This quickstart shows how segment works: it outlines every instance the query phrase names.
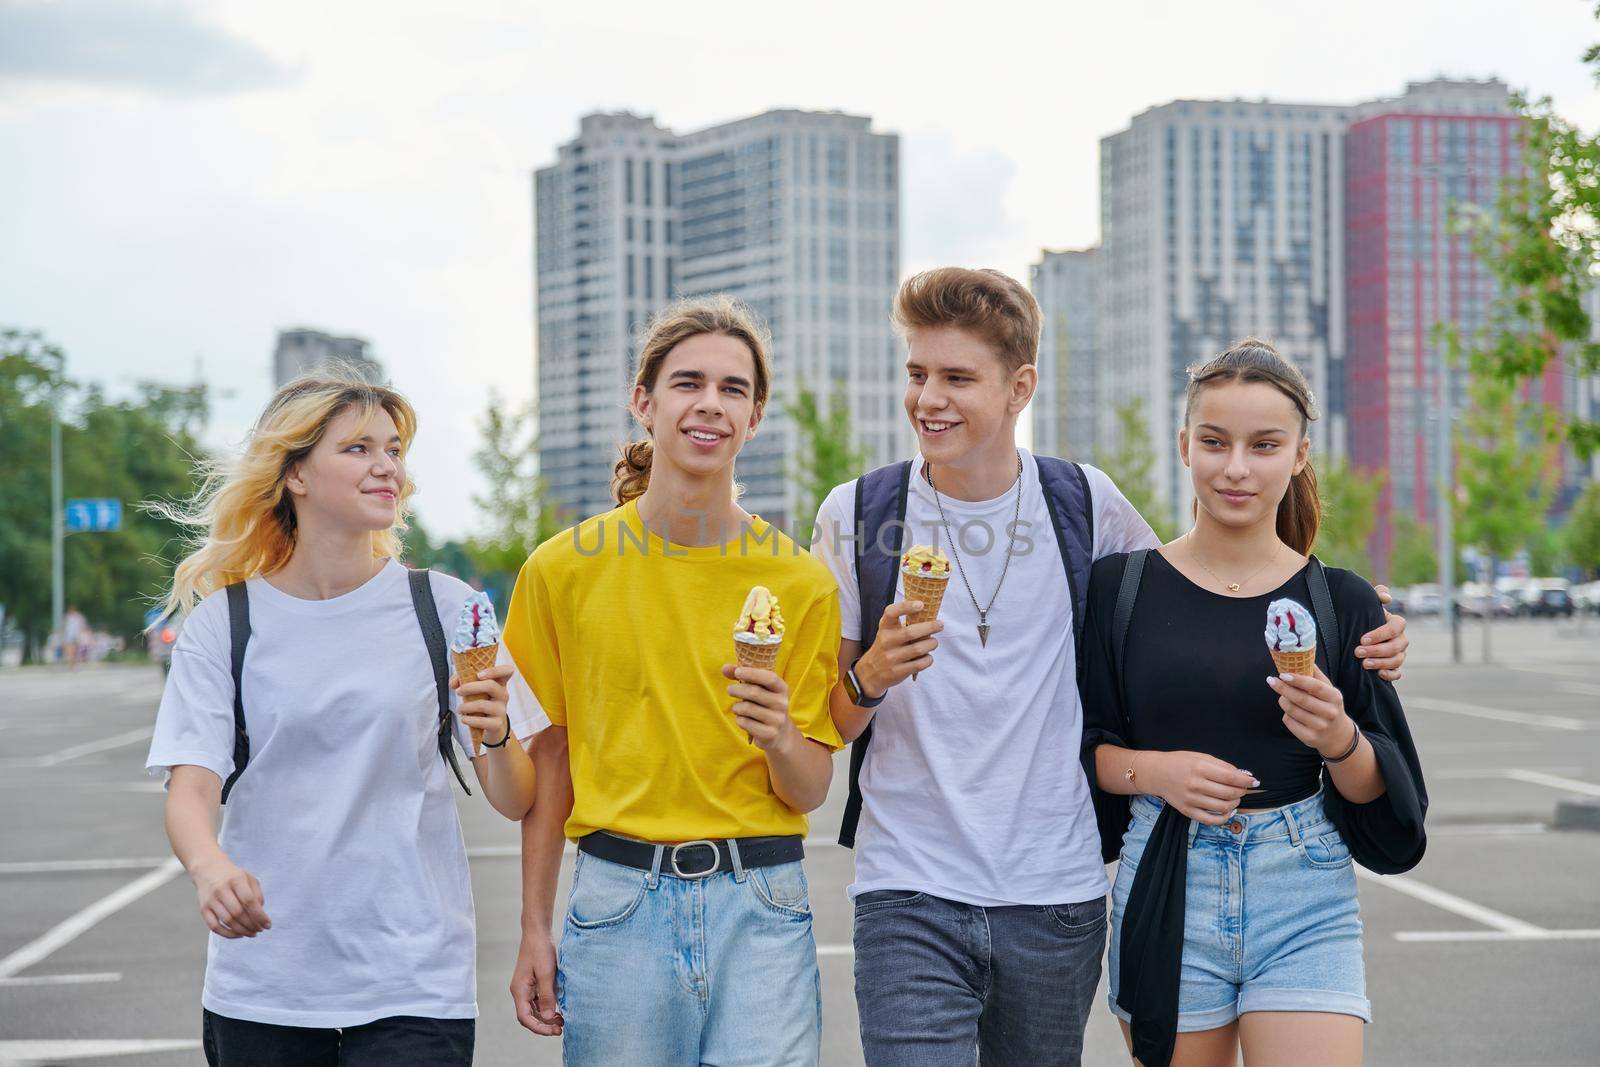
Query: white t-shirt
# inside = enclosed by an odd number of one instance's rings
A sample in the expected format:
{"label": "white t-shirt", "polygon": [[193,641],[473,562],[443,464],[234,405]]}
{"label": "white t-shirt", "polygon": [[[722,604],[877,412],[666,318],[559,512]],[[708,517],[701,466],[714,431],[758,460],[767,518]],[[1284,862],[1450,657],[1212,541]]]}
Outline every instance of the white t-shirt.
{"label": "white t-shirt", "polygon": [[[1024,449],[1018,547],[987,620],[991,626],[986,647],[979,641],[979,615],[959,572],[919,455],[913,463],[905,545],[936,543],[951,558],[953,571],[939,611],[944,628],[931,669],[895,685],[875,712],[872,738],[859,780],[864,799],[856,842],[856,878],[849,895],[884,889],[917,891],[980,906],[1080,903],[1108,892],[1095,818],[1079,755],[1082,726],[1069,587],[1034,460]],[[992,501],[966,502],[943,496],[945,515],[964,536],[957,548],[973,593],[986,606],[999,584],[1017,499],[1014,488]],[[820,508],[814,550],[839,580],[843,638],[861,640],[860,604],[851,531],[855,513],[855,482],[836,487]],[[1103,472],[1085,465],[1093,502],[1095,557],[1159,544],[1149,526]]]}
{"label": "white t-shirt", "polygon": [[[219,843],[232,861],[258,878],[272,927],[253,938],[210,937],[202,1004],[216,1014],[247,1021],[320,1028],[352,1026],[395,1015],[475,1018],[475,928],[467,861],[453,791],[459,788],[437,745],[438,703],[432,666],[412,604],[405,567],[391,559],[375,577],[347,594],[322,602],[294,598],[258,578],[248,582],[251,629],[241,684],[251,755],[226,804]],[[194,609],[175,646],[146,766],[155,774],[183,764],[206,767],[225,780],[233,769],[234,725],[227,596],[219,590]],[[470,588],[456,578],[434,573],[431,588],[446,637]],[[517,737],[525,740],[549,724],[525,686],[513,684],[510,714]],[[455,740],[464,749],[471,741],[457,719]],[[469,782],[474,780],[465,756],[459,758]]]}

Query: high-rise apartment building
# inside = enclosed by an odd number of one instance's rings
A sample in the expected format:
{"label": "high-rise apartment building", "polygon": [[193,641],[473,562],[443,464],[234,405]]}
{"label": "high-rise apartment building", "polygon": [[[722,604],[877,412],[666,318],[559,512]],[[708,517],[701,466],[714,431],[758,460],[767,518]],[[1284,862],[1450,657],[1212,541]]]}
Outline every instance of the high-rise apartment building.
{"label": "high-rise apartment building", "polygon": [[[1486,325],[1494,290],[1493,278],[1479,262],[1459,222],[1463,210],[1493,209],[1503,179],[1523,167],[1519,137],[1521,118],[1513,112],[1504,83],[1435,81],[1410,84],[1402,97],[1359,106],[1346,136],[1346,286],[1349,304],[1349,398],[1350,456],[1357,469],[1387,471],[1374,546],[1377,560],[1388,558],[1391,515],[1404,514],[1434,524],[1440,463],[1437,424],[1442,389],[1449,391],[1451,409],[1459,414],[1466,404],[1465,369],[1448,367],[1444,347],[1435,334],[1436,323],[1452,323],[1468,343]],[[1536,399],[1559,410],[1564,404],[1560,366],[1553,365],[1536,390]]]}
{"label": "high-rise apartment building", "polygon": [[1092,463],[1097,443],[1109,437],[1115,425],[1110,406],[1102,401],[1098,385],[1101,361],[1096,345],[1096,316],[1098,249],[1044,251],[1039,262],[1030,267],[1031,290],[1040,304],[1042,321],[1037,391],[1032,404],[1034,450],[1040,453]]}
{"label": "high-rise apartment building", "polygon": [[834,113],[779,110],[681,135],[631,113],[584,116],[577,139],[560,147],[558,160],[535,176],[537,329],[541,470],[556,501],[576,518],[610,508],[609,482],[619,443],[639,435],[624,406],[641,336],[650,316],[674,298],[725,291],[760,313],[773,334],[774,390],[758,437],[741,452],[737,470],[747,509],[789,526],[813,517],[796,481],[798,434],[785,408],[803,387],[817,394],[825,410],[838,399],[850,406],[853,433],[874,464],[911,448],[911,432],[900,412],[903,354],[888,321],[899,274],[899,138],[871,131],[868,118]]}
{"label": "high-rise apartment building", "polygon": [[1101,140],[1102,237],[1097,308],[1099,442],[1114,447],[1114,408],[1141,397],[1158,450],[1154,490],[1172,507],[1174,518],[1186,513],[1192,491],[1171,442],[1181,421],[1186,369],[1248,335],[1267,339],[1306,373],[1324,414],[1311,433],[1319,454],[1344,452],[1344,355],[1343,134],[1348,110],[1337,106],[1235,101],[1177,101],[1136,115],[1128,129]]}
{"label": "high-rise apartment building", "polygon": [[365,339],[335,336],[315,329],[297,328],[279,331],[274,354],[274,387],[280,387],[302,373],[335,364],[344,366],[371,382],[380,382],[383,377],[382,366],[369,355],[369,344]]}

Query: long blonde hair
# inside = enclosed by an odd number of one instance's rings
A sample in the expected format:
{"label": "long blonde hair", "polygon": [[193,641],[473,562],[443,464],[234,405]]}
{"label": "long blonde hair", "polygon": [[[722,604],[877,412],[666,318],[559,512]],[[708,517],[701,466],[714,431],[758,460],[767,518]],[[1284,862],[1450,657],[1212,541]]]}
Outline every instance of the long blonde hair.
{"label": "long blonde hair", "polygon": [[[750,349],[754,367],[753,398],[757,412],[767,403],[770,392],[769,334],[756,313],[740,302],[722,293],[708,297],[683,299],[665,308],[649,325],[641,350],[634,385],[652,391],[667,356],[679,344],[699,335],[724,335],[741,341]],[[641,496],[648,486],[653,462],[653,442],[649,439],[622,444],[614,472],[611,492],[619,505]]]}
{"label": "long blonde hair", "polygon": [[[192,531],[189,553],[177,567],[164,606],[166,612],[187,610],[210,593],[232,583],[276,571],[288,562],[296,543],[297,522],[291,495],[286,488],[286,476],[310,453],[335,418],[353,407],[366,419],[381,409],[394,420],[404,453],[416,433],[417,419],[411,404],[395,390],[366,382],[351,370],[335,367],[297,377],[279,390],[256,421],[242,456],[230,464],[202,460],[203,487],[185,502],[151,502],[147,508]],[[400,533],[405,527],[405,502],[416,487],[408,476],[400,491],[395,526],[371,534],[373,558],[400,557]]]}

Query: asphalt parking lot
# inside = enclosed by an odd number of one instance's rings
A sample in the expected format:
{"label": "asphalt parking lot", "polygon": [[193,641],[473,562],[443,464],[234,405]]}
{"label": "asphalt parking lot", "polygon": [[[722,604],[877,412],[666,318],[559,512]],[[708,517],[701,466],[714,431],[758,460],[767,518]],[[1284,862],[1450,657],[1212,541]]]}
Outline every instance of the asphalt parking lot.
{"label": "asphalt parking lot", "polygon": [[[1476,623],[1465,627],[1466,665],[1449,665],[1447,634],[1434,622],[1413,625],[1414,650],[1402,688],[1432,794],[1429,855],[1415,872],[1402,878],[1365,877],[1361,884],[1369,989],[1377,1018],[1366,1034],[1369,1064],[1595,1064],[1600,1038],[1600,833],[1555,829],[1552,816],[1562,798],[1600,800],[1600,619],[1575,622],[1519,621],[1496,623],[1493,665],[1479,664]],[[191,887],[168,853],[161,827],[161,786],[143,775],[142,762],[161,685],[159,671],[142,665],[65,671],[37,668],[0,671],[0,1064],[198,1065],[199,993],[206,946]],[[518,938],[516,831],[477,798],[460,798],[472,858],[479,931],[479,1064],[559,1064],[559,1045],[519,1030],[505,990]],[[842,761],[828,803],[814,819],[808,866],[824,990],[824,1063],[859,1065],[850,944],[850,853],[830,843],[843,803]],[[1122,1042],[1102,997],[1096,1006],[1085,1063],[1125,1063]]]}

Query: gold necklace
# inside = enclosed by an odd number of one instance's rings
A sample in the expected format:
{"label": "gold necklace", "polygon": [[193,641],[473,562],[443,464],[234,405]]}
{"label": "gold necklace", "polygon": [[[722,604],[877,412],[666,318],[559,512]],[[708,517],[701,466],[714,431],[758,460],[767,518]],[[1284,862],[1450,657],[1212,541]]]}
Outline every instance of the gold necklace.
{"label": "gold necklace", "polygon": [[1189,543],[1189,550],[1192,558],[1209,574],[1231,592],[1239,592],[1243,585],[1249,583],[1275,561],[1281,550],[1281,543],[1275,547],[1273,552],[1262,566],[1240,582],[1228,582],[1209,567],[1199,555],[1192,544],[1192,529],[1185,537],[1185,541]]}

